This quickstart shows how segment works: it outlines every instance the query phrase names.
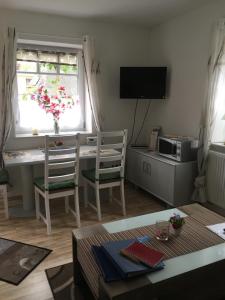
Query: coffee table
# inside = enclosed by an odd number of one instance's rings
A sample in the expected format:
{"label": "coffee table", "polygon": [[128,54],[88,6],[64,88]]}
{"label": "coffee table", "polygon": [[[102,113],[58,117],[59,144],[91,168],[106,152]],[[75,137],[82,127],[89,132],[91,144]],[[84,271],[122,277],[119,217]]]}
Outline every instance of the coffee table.
{"label": "coffee table", "polygon": [[198,223],[202,226],[225,222],[225,218],[212,212],[198,204],[192,204],[175,209],[172,209],[113,222],[86,227],[74,230],[72,235],[73,239],[73,253],[74,275],[75,284],[78,286],[85,280],[93,295],[93,299],[106,300],[110,300],[163,299],[194,299],[198,300],[215,299],[225,299],[225,242],[223,239],[219,240],[218,244],[204,249],[187,254],[171,258],[165,261],[165,269],[160,271],[123,281],[109,283],[105,283],[100,275],[98,279],[98,293],[97,297],[89,283],[90,274],[85,274],[83,267],[79,260],[78,249],[79,241],[95,235],[103,235],[107,233],[111,233],[120,232],[148,225],[154,224],[156,220],[167,220],[175,212],[179,212],[183,217],[190,216]]}

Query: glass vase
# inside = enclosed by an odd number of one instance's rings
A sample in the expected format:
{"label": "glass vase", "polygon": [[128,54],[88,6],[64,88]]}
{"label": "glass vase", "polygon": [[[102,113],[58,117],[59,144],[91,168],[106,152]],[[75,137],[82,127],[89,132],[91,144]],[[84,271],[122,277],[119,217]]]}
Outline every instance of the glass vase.
{"label": "glass vase", "polygon": [[178,237],[181,233],[183,228],[182,229],[183,226],[180,227],[175,229],[176,228],[173,228],[174,232],[174,236]]}
{"label": "glass vase", "polygon": [[169,221],[159,220],[157,220],[155,226],[156,226],[155,230],[156,228],[156,239],[163,241],[167,241],[169,238],[169,233],[170,225]]}
{"label": "glass vase", "polygon": [[54,119],[54,132],[56,135],[59,134],[59,124],[57,119]]}

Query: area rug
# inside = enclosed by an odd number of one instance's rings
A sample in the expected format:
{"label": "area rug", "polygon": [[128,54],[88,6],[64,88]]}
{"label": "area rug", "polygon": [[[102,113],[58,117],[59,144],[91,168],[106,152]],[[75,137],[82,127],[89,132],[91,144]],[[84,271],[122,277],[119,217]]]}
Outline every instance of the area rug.
{"label": "area rug", "polygon": [[61,300],[59,299],[68,300],[73,300],[74,298],[74,289],[73,270],[73,266],[72,262],[67,264],[55,267],[45,270],[49,284],[50,286],[55,300]]}
{"label": "area rug", "polygon": [[74,283],[73,272],[73,263],[69,263],[67,264],[66,264],[55,267],[45,270],[48,281],[51,288],[54,299],[55,300],[74,300],[78,299],[87,300],[94,300],[89,288],[83,279],[81,283],[78,288]]}
{"label": "area rug", "polygon": [[17,285],[45,258],[50,254],[52,250],[31,245],[11,240],[0,238],[0,280],[16,285]]}

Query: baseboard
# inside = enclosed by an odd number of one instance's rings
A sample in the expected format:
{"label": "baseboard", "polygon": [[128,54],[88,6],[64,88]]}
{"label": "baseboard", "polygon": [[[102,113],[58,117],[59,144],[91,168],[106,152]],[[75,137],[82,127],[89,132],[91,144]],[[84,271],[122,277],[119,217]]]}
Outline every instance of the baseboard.
{"label": "baseboard", "polygon": [[148,145],[144,145],[143,143],[143,145],[139,145],[131,144],[130,147],[133,148],[148,148]]}
{"label": "baseboard", "polygon": [[205,202],[207,203],[203,203],[202,205],[207,208],[217,213],[218,214],[219,214],[225,217],[225,209],[214,204],[210,202]]}
{"label": "baseboard", "polygon": [[8,191],[8,198],[21,197],[22,197],[22,194],[18,192],[14,191]]}

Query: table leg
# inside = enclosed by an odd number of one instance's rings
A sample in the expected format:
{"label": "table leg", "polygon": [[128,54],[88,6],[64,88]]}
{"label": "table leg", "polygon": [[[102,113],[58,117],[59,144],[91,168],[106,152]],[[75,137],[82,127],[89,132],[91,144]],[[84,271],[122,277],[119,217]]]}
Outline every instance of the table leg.
{"label": "table leg", "polygon": [[[95,199],[95,195],[94,190],[90,185],[85,183],[83,179],[83,185],[84,191],[85,189],[86,188],[86,190],[83,195],[84,195],[84,205],[86,208],[85,203],[85,196],[88,201],[87,202],[91,200]],[[85,170],[89,170],[95,168],[95,159],[86,159],[82,161],[83,165],[83,169]],[[84,186],[86,185],[86,187]],[[86,192],[86,196],[85,194]]]}
{"label": "table leg", "polygon": [[72,242],[73,258],[73,267],[74,281],[75,285],[79,285],[81,283],[82,277],[81,273],[81,269],[77,256],[77,241],[73,235],[72,237]]}
{"label": "table leg", "polygon": [[82,269],[80,264],[78,260],[77,253],[77,240],[72,233],[72,240],[73,260],[73,268],[74,284],[75,288],[74,289],[74,299],[81,300],[87,300],[85,299],[92,300],[96,300],[92,294],[90,289],[88,285],[85,281],[84,275],[82,273]]}
{"label": "table leg", "polygon": [[30,217],[35,215],[34,207],[35,207],[34,202],[34,198],[33,177],[33,169],[32,165],[23,165],[25,166],[20,166],[21,180],[22,197],[23,201],[23,207],[14,207],[9,209],[10,212],[10,216],[19,217]]}
{"label": "table leg", "polygon": [[26,211],[30,211],[34,210],[34,197],[33,178],[33,169],[32,165],[25,165],[20,167],[21,169],[22,190],[23,202],[23,209]]}

